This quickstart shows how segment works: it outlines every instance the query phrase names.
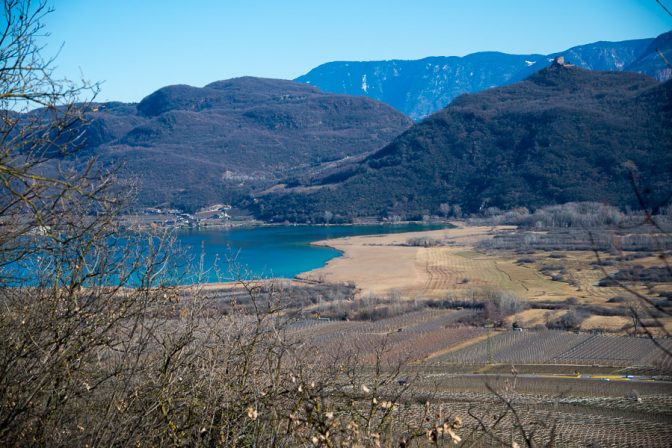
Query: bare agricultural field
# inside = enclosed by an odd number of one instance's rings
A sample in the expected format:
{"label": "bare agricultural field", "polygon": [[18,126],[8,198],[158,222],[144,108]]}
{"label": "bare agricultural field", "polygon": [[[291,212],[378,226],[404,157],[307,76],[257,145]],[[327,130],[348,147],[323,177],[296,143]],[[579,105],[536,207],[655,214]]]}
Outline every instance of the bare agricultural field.
{"label": "bare agricultural field", "polygon": [[[555,330],[515,332],[513,331],[495,332],[486,340],[457,351],[448,353],[432,361],[439,363],[458,363],[473,364],[494,362],[498,363],[521,364],[543,363],[569,365],[601,365],[626,367],[631,366],[650,366],[668,370],[672,369],[672,358],[650,339],[642,337],[632,337],[570,332]],[[667,350],[672,350],[672,339],[662,339],[657,342]]]}
{"label": "bare agricultural field", "polygon": [[420,362],[436,351],[462,343],[476,337],[484,332],[484,329],[466,326],[453,327],[456,321],[470,313],[470,311],[424,310],[374,322],[336,321],[322,322],[315,325],[301,324],[289,330],[289,334],[299,339],[305,340],[315,355],[327,359],[345,355],[354,356],[369,364],[375,361],[377,354],[385,363],[410,362]]}
{"label": "bare agricultural field", "polygon": [[[482,379],[452,378],[425,388],[425,397],[432,397],[430,412],[439,415],[457,415],[465,422],[461,433],[465,440],[477,442],[477,446],[491,446],[495,437],[500,440],[514,441],[520,446],[526,446],[517,425],[523,426],[538,444],[547,443],[553,438],[554,446],[571,447],[668,447],[672,432],[672,402],[667,394],[661,392],[661,384],[656,388],[644,388],[642,393],[633,394],[632,390],[594,381],[576,389],[577,394],[550,393],[555,386],[558,391],[570,389],[567,385],[546,383],[528,384],[522,379],[518,379],[516,386],[512,387],[514,381],[510,378],[492,381],[489,386],[501,394],[506,403],[485,389]],[[415,412],[423,412],[419,404]],[[483,431],[483,427],[489,428],[487,434]]]}
{"label": "bare agricultural field", "polygon": [[345,354],[358,357],[367,364],[371,364],[378,355],[381,360],[392,363],[403,362],[430,366],[508,364],[551,364],[577,366],[583,365],[590,366],[597,365],[615,367],[648,367],[664,371],[672,371],[672,359],[664,350],[672,351],[672,339],[660,339],[655,342],[645,337],[621,336],[553,330],[531,331],[492,330],[461,324],[462,320],[473,314],[473,310],[424,309],[377,321],[352,321],[305,319],[292,324],[288,329],[289,334],[308,343],[317,357],[334,358]]}

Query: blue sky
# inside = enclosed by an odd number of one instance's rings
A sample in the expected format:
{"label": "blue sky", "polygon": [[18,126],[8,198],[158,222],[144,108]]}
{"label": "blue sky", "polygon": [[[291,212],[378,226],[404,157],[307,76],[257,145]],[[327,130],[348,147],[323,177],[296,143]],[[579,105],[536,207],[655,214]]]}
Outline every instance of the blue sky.
{"label": "blue sky", "polygon": [[[672,19],[652,0],[357,0],[322,1],[286,0],[53,0],[54,12],[44,20],[50,34],[47,50],[54,52],[63,44],[57,63],[59,75],[103,82],[99,100],[137,101],[161,86],[180,83],[200,86],[216,80],[246,75],[292,79],[323,63],[336,60],[416,59],[428,56],[463,55],[478,51],[496,50],[511,53],[548,53],[599,40],[622,40],[651,37],[672,29]],[[672,0],[662,0],[669,8]]]}

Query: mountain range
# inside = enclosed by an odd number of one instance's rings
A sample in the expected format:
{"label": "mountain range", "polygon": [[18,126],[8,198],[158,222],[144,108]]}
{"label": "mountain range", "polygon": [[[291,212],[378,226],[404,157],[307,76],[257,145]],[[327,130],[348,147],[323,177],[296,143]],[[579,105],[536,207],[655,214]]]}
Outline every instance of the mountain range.
{"label": "mountain range", "polygon": [[445,107],[455,98],[464,93],[474,93],[488,88],[510,84],[520,81],[550,64],[556,57],[563,55],[567,61],[581,68],[604,71],[629,71],[647,74],[660,82],[672,78],[672,68],[661,58],[661,54],[672,62],[672,31],[651,39],[643,39],[618,42],[599,42],[578,46],[559,52],[547,55],[533,54],[517,55],[494,52],[480,52],[464,56],[430,57],[418,60],[399,60],[358,62],[352,61],[326,63],[297,78],[296,81],[318,86],[322,91],[375,98],[388,104],[417,121]]}
{"label": "mountain range", "polygon": [[215,203],[230,203],[239,201],[255,189],[266,187],[289,175],[308,172],[315,167],[342,159],[365,155],[385,145],[412,124],[410,119],[383,103],[367,98],[323,93],[314,87],[291,81],[246,77],[211,83],[201,88],[182,85],[166,86],[149,95],[137,104],[111,103],[96,104],[89,118],[91,122],[85,129],[86,146],[78,153],[79,157],[96,156],[103,164],[123,164],[121,175],[138,180],[138,206],[168,205],[189,211]]}
{"label": "mountain range", "polygon": [[[319,222],[327,210],[346,221],[358,216],[417,216],[436,213],[441,202],[459,205],[466,211],[477,211],[485,207],[534,206],[571,200],[598,199],[626,203],[630,188],[619,180],[609,191],[608,184],[623,173],[622,162],[631,159],[663,191],[659,170],[668,170],[670,119],[660,98],[668,99],[669,85],[656,82],[670,77],[670,68],[661,57],[670,53],[672,32],[656,38],[615,43],[601,42],[568,49],[562,56],[574,66],[556,64],[546,68],[552,55],[508,55],[500,53],[478,53],[460,58],[431,58],[426,60],[328,64],[305,75],[338,84],[349,94],[324,92],[332,85],[246,77],[214,82],[203,87],[172,85],[155,91],[136,104],[113,102],[96,104],[88,117],[91,124],[84,129],[86,144],[78,154],[80,160],[94,155],[104,164],[122,165],[121,175],[138,181],[137,207],[166,206],[190,211],[220,202],[249,207],[264,219]],[[448,106],[417,124],[398,110],[406,110],[415,119],[451,102]],[[644,72],[649,76],[630,73],[625,69]],[[464,91],[483,91],[474,95],[463,95]]]}
{"label": "mountain range", "polygon": [[[442,214],[443,204],[458,205],[465,213],[478,212],[490,207],[506,209],[547,205],[575,201],[598,201],[621,206],[639,206],[635,189],[653,206],[669,199],[672,184],[672,81],[661,83],[648,76],[634,73],[591,71],[557,62],[518,83],[460,96],[446,108],[432,115],[403,133],[390,144],[361,161],[347,164],[316,177],[295,180],[280,189],[258,195],[254,202],[258,216],[271,221],[324,222],[327,215],[332,222],[349,221],[357,217],[417,219],[425,215]],[[637,178],[637,189],[631,182],[631,172]]]}

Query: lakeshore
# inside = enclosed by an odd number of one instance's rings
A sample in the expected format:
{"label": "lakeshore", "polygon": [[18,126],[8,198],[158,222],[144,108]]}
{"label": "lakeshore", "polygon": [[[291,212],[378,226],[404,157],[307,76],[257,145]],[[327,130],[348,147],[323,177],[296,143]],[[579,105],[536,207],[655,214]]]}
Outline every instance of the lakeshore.
{"label": "lakeshore", "polygon": [[311,226],[306,225],[298,226],[265,225],[261,226],[208,229],[179,230],[176,234],[177,242],[193,265],[195,260],[200,260],[200,265],[206,273],[201,278],[201,282],[212,283],[226,282],[238,279],[289,279],[323,266],[330,260],[342,254],[341,250],[323,245],[312,245],[316,241],[339,239],[343,237],[389,234],[443,229],[447,224],[403,223],[399,224]]}

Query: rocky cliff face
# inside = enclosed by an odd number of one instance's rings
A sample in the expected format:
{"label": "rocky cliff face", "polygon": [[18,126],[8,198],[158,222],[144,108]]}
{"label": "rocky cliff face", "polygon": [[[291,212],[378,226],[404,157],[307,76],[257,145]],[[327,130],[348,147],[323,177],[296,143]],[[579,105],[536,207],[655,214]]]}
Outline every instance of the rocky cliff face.
{"label": "rocky cliff face", "polygon": [[604,71],[630,71],[643,73],[662,81],[672,77],[672,73],[654,49],[662,48],[669,53],[672,33],[667,33],[655,39],[645,39],[620,42],[599,42],[575,47],[561,52],[548,55],[515,55],[493,52],[474,53],[463,57],[434,57],[410,61],[397,60],[361,62],[332,62],[320,66],[295,80],[316,86],[325,91],[371,97],[389,104],[417,121],[446,106],[455,98],[464,93],[473,93],[489,88],[514,83],[547,66],[559,55],[564,55],[567,60],[581,68]]}

